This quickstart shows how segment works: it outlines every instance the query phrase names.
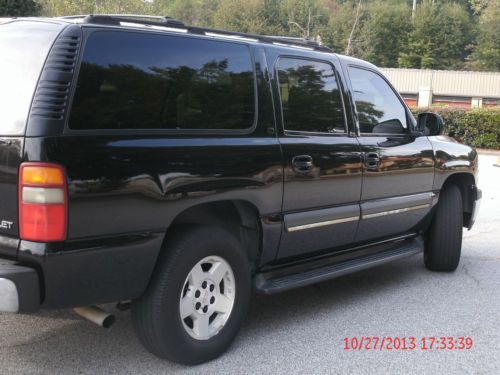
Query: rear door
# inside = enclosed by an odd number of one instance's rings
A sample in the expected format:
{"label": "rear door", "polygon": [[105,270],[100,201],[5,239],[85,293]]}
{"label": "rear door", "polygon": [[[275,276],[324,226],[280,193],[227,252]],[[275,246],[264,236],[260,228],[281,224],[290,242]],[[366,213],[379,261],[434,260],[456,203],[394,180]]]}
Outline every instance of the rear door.
{"label": "rear door", "polygon": [[10,20],[0,23],[0,167],[0,254],[13,255],[17,247],[18,227],[17,187],[18,179],[18,170],[22,157],[26,124],[30,109],[33,95],[43,66],[53,41],[62,29],[61,25],[43,22]]}
{"label": "rear door", "polygon": [[363,179],[361,201],[361,219],[356,238],[357,242],[377,239],[411,232],[430,210],[433,199],[432,189],[434,173],[433,151],[430,143],[426,136],[417,137],[411,134],[413,120],[409,111],[401,99],[380,72],[364,67],[350,65],[347,69],[352,87],[355,107],[360,134],[359,139],[364,158]]}
{"label": "rear door", "polygon": [[298,56],[279,56],[274,61],[275,84],[279,111],[277,117],[282,120],[279,138],[283,151],[285,167],[284,195],[283,199],[284,227],[278,258],[289,258],[326,250],[353,242],[359,218],[359,202],[361,186],[361,158],[357,139],[349,134],[343,103],[342,87],[337,63],[333,55],[330,60]]}

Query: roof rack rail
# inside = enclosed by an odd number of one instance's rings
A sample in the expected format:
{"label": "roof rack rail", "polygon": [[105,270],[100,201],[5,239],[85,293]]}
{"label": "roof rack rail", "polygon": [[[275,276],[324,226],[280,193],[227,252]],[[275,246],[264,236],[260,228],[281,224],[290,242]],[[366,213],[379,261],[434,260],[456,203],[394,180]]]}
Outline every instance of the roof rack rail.
{"label": "roof rack rail", "polygon": [[307,38],[296,37],[282,36],[267,36],[267,37],[278,40],[280,42],[288,44],[294,44],[298,43],[305,44],[312,47],[318,47],[327,48],[322,44],[313,39]]}
{"label": "roof rack rail", "polygon": [[332,52],[331,49],[313,40],[303,38],[299,38],[278,36],[270,36],[230,31],[210,28],[186,25],[181,21],[169,17],[149,16],[144,15],[108,14],[98,14],[94,15],[64,17],[65,18],[83,18],[83,23],[90,24],[121,25],[121,23],[135,23],[147,26],[159,26],[177,29],[187,33],[210,36],[224,37],[232,39],[250,40],[259,42],[315,50],[325,52]]}
{"label": "roof rack rail", "polygon": [[123,18],[142,19],[154,19],[161,20],[169,17],[159,16],[148,15],[136,14],[109,14],[105,13],[107,14],[88,14],[78,15],[62,16],[57,18],[66,19],[82,19],[88,16],[98,16],[119,17]]}
{"label": "roof rack rail", "polygon": [[169,17],[152,16],[134,15],[116,15],[101,14],[97,15],[88,15],[83,18],[83,23],[92,23],[114,25],[120,25],[122,22],[137,23],[145,25],[157,26],[180,27],[184,28],[185,26],[183,22],[174,19]]}

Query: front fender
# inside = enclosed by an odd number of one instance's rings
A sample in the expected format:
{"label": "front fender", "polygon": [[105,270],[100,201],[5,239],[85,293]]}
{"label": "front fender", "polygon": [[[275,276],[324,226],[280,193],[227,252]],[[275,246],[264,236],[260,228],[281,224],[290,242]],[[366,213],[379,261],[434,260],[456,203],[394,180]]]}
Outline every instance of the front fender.
{"label": "front fender", "polygon": [[478,164],[478,156],[476,150],[472,147],[461,144],[452,138],[447,136],[434,136],[429,138],[434,151],[435,165],[435,176],[433,186],[433,190],[440,190],[448,178],[452,175],[459,173],[464,173],[472,175],[474,181],[473,184],[477,184]]}

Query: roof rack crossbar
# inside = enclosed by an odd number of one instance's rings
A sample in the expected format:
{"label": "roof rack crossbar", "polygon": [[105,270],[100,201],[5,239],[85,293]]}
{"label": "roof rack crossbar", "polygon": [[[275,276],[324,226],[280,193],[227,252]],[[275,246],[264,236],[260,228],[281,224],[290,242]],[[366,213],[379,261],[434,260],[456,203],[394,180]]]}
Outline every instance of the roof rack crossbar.
{"label": "roof rack crossbar", "polygon": [[243,39],[254,39],[262,43],[277,44],[281,44],[290,46],[301,47],[326,52],[332,52],[329,48],[313,40],[302,38],[275,36],[270,36],[230,31],[203,27],[186,25],[181,21],[168,17],[133,15],[124,15],[98,14],[100,15],[72,16],[71,18],[83,18],[83,23],[94,24],[121,25],[121,22],[136,23],[147,26],[160,26],[185,30],[189,33],[201,35],[218,35],[222,37],[226,36],[239,37]]}

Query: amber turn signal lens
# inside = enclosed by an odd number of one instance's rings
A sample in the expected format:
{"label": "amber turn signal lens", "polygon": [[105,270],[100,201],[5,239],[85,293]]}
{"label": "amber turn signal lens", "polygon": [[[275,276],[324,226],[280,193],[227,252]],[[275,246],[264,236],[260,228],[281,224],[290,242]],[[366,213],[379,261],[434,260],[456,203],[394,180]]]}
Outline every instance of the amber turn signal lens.
{"label": "amber turn signal lens", "polygon": [[59,186],[64,184],[64,177],[62,169],[60,168],[49,166],[23,166],[22,171],[22,183],[29,185],[55,185]]}

